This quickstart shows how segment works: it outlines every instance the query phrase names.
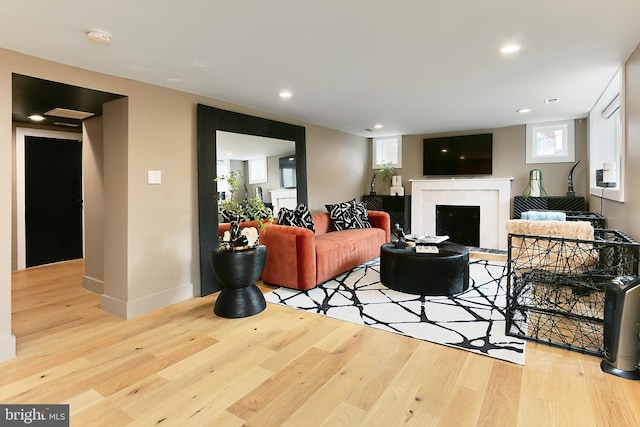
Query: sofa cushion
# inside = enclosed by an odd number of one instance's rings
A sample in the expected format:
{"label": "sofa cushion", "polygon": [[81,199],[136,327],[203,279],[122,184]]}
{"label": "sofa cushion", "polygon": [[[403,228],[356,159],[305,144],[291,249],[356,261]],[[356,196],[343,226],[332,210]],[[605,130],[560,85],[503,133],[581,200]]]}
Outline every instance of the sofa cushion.
{"label": "sofa cushion", "polygon": [[326,233],[315,238],[316,261],[316,283],[321,283],[331,279],[337,275],[350,270],[365,261],[379,256],[381,245],[386,241],[385,230],[378,228],[369,228],[365,229],[355,229]]}
{"label": "sofa cushion", "polygon": [[368,219],[366,205],[353,199],[349,201],[335,204],[329,204],[325,205],[333,224],[333,228],[337,231],[352,229],[371,228],[371,225]]}
{"label": "sofa cushion", "polygon": [[290,209],[285,207],[281,207],[278,216],[278,224],[306,228],[315,232],[315,227],[313,218],[307,206],[301,203],[294,209]]}

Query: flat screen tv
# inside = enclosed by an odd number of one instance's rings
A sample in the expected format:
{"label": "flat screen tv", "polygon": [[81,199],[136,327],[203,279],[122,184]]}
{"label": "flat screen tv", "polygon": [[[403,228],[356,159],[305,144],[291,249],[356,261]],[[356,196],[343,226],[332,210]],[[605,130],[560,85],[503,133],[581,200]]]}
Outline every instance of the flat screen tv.
{"label": "flat screen tv", "polygon": [[423,139],[423,175],[450,176],[465,175],[463,176],[492,175],[492,133],[434,138]]}

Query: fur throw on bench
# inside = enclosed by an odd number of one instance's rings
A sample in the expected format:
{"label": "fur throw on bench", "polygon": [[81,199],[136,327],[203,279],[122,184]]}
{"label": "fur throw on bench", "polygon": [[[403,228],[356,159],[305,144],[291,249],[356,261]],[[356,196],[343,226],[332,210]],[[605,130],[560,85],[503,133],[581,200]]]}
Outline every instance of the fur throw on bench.
{"label": "fur throw on bench", "polygon": [[581,273],[589,270],[597,263],[598,255],[593,243],[594,235],[594,229],[590,222],[584,221],[549,221],[509,220],[506,225],[510,240],[509,250],[514,269],[519,271],[544,270],[556,273]]}

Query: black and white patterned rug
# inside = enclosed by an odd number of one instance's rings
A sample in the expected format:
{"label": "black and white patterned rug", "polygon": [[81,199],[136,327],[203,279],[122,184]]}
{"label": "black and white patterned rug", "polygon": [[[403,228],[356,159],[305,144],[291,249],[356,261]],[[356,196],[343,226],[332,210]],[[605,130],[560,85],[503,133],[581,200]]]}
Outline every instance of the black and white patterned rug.
{"label": "black and white patterned rug", "polygon": [[379,259],[375,258],[334,279],[319,285],[308,291],[279,288],[264,295],[268,302],[321,314],[331,317],[384,330],[427,341],[469,351],[518,364],[524,365],[525,341],[505,335],[506,265],[497,261],[474,260],[470,261],[470,285],[467,291],[452,297],[437,297],[413,295],[391,290],[380,283],[379,270]]}

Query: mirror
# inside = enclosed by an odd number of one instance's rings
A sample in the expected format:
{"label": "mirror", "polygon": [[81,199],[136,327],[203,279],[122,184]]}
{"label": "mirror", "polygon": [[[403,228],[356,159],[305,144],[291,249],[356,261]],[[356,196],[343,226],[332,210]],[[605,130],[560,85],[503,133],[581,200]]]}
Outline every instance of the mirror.
{"label": "mirror", "polygon": [[249,135],[288,141],[292,141],[295,146],[295,171],[296,183],[295,194],[297,203],[307,203],[306,154],[306,140],[304,127],[219,109],[198,103],[197,110],[198,201],[198,208],[200,271],[201,286],[200,293],[204,296],[220,290],[220,286],[212,272],[210,265],[210,252],[218,247],[218,221],[217,186],[214,180],[217,175],[217,163],[218,158],[217,143],[219,132]]}
{"label": "mirror", "polygon": [[[295,142],[291,141],[217,130],[216,135],[216,167],[218,178],[238,169],[243,176],[242,190],[233,196],[240,204],[245,197],[260,197],[266,206],[272,209],[276,218],[280,207],[294,208],[297,204],[295,154]],[[229,197],[227,181],[218,181],[217,190],[220,200],[225,199]],[[218,221],[222,220],[219,214]]]}

